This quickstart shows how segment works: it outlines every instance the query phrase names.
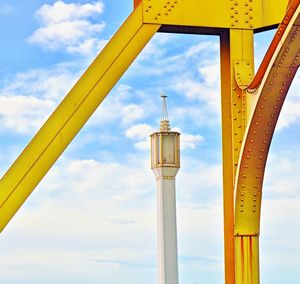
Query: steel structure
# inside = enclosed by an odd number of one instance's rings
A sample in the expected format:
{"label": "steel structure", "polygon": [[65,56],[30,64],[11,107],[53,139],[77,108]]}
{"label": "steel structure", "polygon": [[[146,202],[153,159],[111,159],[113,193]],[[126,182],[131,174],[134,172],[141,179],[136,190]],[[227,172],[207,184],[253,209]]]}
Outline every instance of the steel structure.
{"label": "steel structure", "polygon": [[[259,283],[259,240],[261,199],[263,179],[266,161],[272,137],[283,102],[299,65],[299,48],[300,44],[299,29],[299,0],[216,0],[212,1],[192,0],[134,0],[134,11],[90,66],[0,181],[0,232],[10,220],[109,92],[136,57],[156,32],[169,32],[220,35],[221,61],[222,131],[223,147],[224,236],[225,250],[225,280],[227,284],[238,283]],[[255,32],[259,32],[276,27],[279,23],[279,28],[256,76],[254,76],[254,59],[253,36]]]}

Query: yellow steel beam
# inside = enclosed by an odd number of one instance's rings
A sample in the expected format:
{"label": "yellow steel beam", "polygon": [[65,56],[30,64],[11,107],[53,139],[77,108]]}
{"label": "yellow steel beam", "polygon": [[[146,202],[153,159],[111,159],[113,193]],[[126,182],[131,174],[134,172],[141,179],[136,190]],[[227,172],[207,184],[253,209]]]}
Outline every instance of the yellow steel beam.
{"label": "yellow steel beam", "polygon": [[280,23],[285,13],[288,4],[288,0],[216,0],[212,1],[188,0],[170,0],[166,1],[156,0],[144,0],[142,3],[145,23],[157,23],[163,25],[169,25],[195,27],[219,28],[222,29],[226,28],[235,29],[261,29],[276,25]]}
{"label": "yellow steel beam", "polygon": [[234,240],[234,185],[237,165],[247,119],[245,90],[239,88],[240,78],[243,75],[240,70],[241,65],[246,66],[247,70],[247,78],[242,80],[244,84],[249,84],[253,77],[254,64],[253,43],[253,31],[249,30],[236,30],[232,29],[221,33],[221,83],[222,105],[222,118],[223,172],[223,193],[224,215],[224,232],[225,254],[225,277],[226,283],[235,283],[235,263]]}
{"label": "yellow steel beam", "polygon": [[225,282],[234,284],[235,278],[235,264],[234,241],[234,190],[233,192],[234,184],[234,150],[232,138],[232,66],[230,58],[230,45],[229,32],[223,32],[220,37],[221,51],[221,82],[222,130],[223,178],[223,206],[224,212],[223,216],[224,224],[224,245],[225,267]]}
{"label": "yellow steel beam", "polygon": [[259,238],[256,236],[239,236],[235,238],[235,245],[236,267],[236,284],[257,284],[260,282],[259,271]]}
{"label": "yellow steel beam", "polygon": [[1,232],[19,208],[55,162],[105,97],[146,44],[160,27],[160,25],[150,24],[143,24],[142,13],[142,7],[140,6],[133,12],[115,35],[86,71],[62,102],[11,167],[0,181],[0,230]]}
{"label": "yellow steel beam", "polygon": [[[261,204],[263,179],[268,152],[277,121],[286,96],[300,63],[299,55],[300,37],[300,11],[299,0],[293,0],[296,10],[294,14],[289,10],[283,22],[283,25],[291,19],[287,26],[284,29],[280,26],[275,38],[279,36],[281,31],[284,31],[280,41],[272,41],[276,43],[275,50],[273,50],[272,44],[269,50],[271,54],[270,60],[265,60],[268,64],[261,84],[257,90],[250,90],[258,97],[248,124],[245,134],[237,170],[235,188],[236,195],[235,204],[235,268],[236,274],[235,283],[246,284],[258,284],[260,280],[259,277],[259,239]],[[268,53],[266,58],[269,58]]]}
{"label": "yellow steel beam", "polygon": [[235,231],[235,235],[259,235],[260,225],[260,215],[262,188],[265,167],[268,153],[272,138],[281,109],[290,86],[300,63],[299,51],[300,41],[300,5],[296,11],[273,55],[261,84],[258,90],[258,99],[247,128],[240,157],[236,182]]}

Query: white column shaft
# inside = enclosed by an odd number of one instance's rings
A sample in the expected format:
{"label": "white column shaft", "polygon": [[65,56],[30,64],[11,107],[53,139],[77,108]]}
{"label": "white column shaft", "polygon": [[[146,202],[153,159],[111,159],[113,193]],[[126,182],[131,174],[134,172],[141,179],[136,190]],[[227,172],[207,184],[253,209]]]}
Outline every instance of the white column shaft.
{"label": "white column shaft", "polygon": [[159,284],[178,284],[178,266],[177,243],[176,213],[176,206],[175,183],[175,178],[171,179],[163,179],[163,177],[159,177],[157,180],[157,205],[158,227],[158,270]]}

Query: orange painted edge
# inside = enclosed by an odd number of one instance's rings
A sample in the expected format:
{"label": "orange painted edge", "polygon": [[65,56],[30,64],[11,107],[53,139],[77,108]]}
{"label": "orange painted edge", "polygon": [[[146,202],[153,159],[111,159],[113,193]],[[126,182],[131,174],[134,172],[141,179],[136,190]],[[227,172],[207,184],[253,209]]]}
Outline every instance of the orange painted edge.
{"label": "orange painted edge", "polygon": [[290,0],[290,3],[284,18],[282,22],[279,26],[275,35],[270,45],[266,54],[263,59],[261,64],[253,80],[249,86],[248,89],[253,89],[258,88],[261,82],[269,64],[274,53],[288,25],[296,10],[300,3],[300,0]]}
{"label": "orange painted edge", "polygon": [[134,9],[143,1],[141,0],[134,0]]}

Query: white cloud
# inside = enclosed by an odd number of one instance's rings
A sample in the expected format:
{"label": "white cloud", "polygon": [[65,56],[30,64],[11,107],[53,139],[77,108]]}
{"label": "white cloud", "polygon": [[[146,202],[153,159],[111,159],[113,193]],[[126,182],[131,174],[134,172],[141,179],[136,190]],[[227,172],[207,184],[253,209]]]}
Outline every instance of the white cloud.
{"label": "white cloud", "polygon": [[284,103],[278,122],[277,129],[281,130],[290,126],[294,124],[299,123],[300,119],[300,95],[299,91],[300,85],[300,76],[299,72],[298,72],[295,77],[293,82],[291,86],[285,102]]}
{"label": "white cloud", "polygon": [[145,116],[145,110],[143,106],[134,104],[128,104],[130,105],[126,105],[122,110],[122,122],[126,124],[133,122],[142,118]]}
{"label": "white cloud", "polygon": [[62,1],[57,1],[52,5],[44,4],[36,13],[36,15],[40,21],[41,21],[45,24],[59,23],[64,21],[80,19],[85,18],[99,14],[103,13],[104,5],[103,3],[98,1],[93,3],[81,4],[71,3],[67,4]]}
{"label": "white cloud", "polygon": [[196,149],[197,145],[203,141],[203,137],[201,135],[197,135],[187,134],[183,133],[181,136],[181,148],[182,150],[187,149]]}
{"label": "white cloud", "polygon": [[72,66],[65,65],[61,64],[48,69],[37,69],[29,70],[25,72],[16,73],[13,78],[12,76],[10,81],[5,82],[5,86],[1,89],[0,88],[1,95],[12,96],[16,96],[20,95],[27,96],[32,96],[51,100],[59,102],[69,91],[76,81],[80,74],[80,68],[77,63],[77,68],[76,72],[72,72],[71,68]]}
{"label": "white cloud", "polygon": [[19,73],[15,75],[12,81],[6,83],[4,87],[0,91],[1,96],[0,97],[0,120],[2,123],[3,127],[11,131],[15,131],[22,134],[32,134],[42,126],[42,124],[52,112],[62,98],[68,93],[75,81],[75,78],[79,75],[76,73],[72,73],[67,66],[57,66],[48,70],[42,69],[30,70],[26,72]]}
{"label": "white cloud", "polygon": [[132,126],[128,129],[126,131],[126,137],[136,140],[143,139],[146,137],[148,137],[155,131],[153,127],[147,124],[138,124]]}
{"label": "white cloud", "polygon": [[[96,279],[101,279],[101,283],[127,283],[125,275],[135,273],[136,283],[156,282],[156,219],[155,178],[145,160],[138,166],[128,166],[115,163],[104,163],[94,160],[77,160],[61,159],[18,213],[2,234],[1,239],[2,245],[0,263],[5,273],[3,277],[12,279],[17,282],[21,274],[34,283],[37,271],[43,271],[43,276],[55,283],[64,275],[71,273],[77,279],[92,282]],[[220,206],[214,203],[210,208],[203,208],[201,201],[194,199],[193,204],[199,207],[182,205],[178,201],[178,231],[180,264],[183,269],[192,263],[197,264],[204,262],[207,269],[215,269],[222,261],[222,223]],[[177,187],[180,196],[205,191],[205,187],[201,188],[195,187],[190,192],[190,183],[199,180],[208,175],[207,171],[195,169],[184,183]],[[207,264],[204,259],[212,259]]]}
{"label": "white cloud", "polygon": [[36,13],[36,18],[41,22],[41,27],[34,32],[29,38],[29,42],[41,46],[43,49],[55,51],[62,50],[71,53],[78,53],[88,55],[97,51],[104,46],[106,41],[98,39],[105,26],[105,23],[97,24],[88,19],[102,13],[104,6],[102,2],[97,2],[90,4],[77,4],[73,3],[67,4],[62,1],[57,1],[52,6],[47,4],[43,5]]}
{"label": "white cloud", "polygon": [[199,68],[199,72],[204,80],[204,83],[208,86],[216,89],[217,87],[219,90],[220,82],[220,64],[216,63],[218,64],[212,64],[205,66]]}
{"label": "white cloud", "polygon": [[[182,78],[182,80],[176,82],[173,87],[176,91],[180,93],[190,101],[198,101],[202,103],[199,107],[200,107],[204,117],[206,117],[206,123],[209,122],[215,121],[219,115],[220,109],[220,90],[218,86],[208,86],[205,84],[197,81],[191,78]],[[205,104],[203,107],[203,103]],[[208,76],[210,75],[205,75]],[[211,79],[206,79],[209,80]]]}
{"label": "white cloud", "polygon": [[10,129],[22,134],[26,133],[31,132],[38,129],[46,119],[45,113],[49,113],[49,112],[54,106],[53,101],[47,100],[43,100],[34,97],[16,96],[12,97],[2,96],[0,98],[0,119],[1,123],[5,128]]}
{"label": "white cloud", "polygon": [[210,51],[219,52],[219,44],[215,42],[211,41],[204,41],[192,46],[185,52],[185,56],[188,57],[192,57],[196,55],[198,55],[209,50]]}

